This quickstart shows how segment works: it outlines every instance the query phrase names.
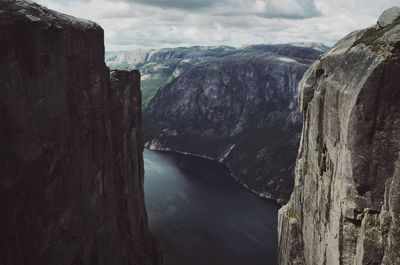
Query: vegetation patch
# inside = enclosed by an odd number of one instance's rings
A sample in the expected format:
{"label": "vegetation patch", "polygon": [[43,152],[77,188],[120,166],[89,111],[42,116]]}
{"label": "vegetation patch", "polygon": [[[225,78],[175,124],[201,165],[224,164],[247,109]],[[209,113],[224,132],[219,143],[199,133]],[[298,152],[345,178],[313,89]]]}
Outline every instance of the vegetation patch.
{"label": "vegetation patch", "polygon": [[374,46],[377,40],[381,37],[387,32],[394,28],[399,22],[400,24],[400,19],[394,23],[386,27],[377,29],[375,27],[367,29],[364,33],[359,39],[355,41],[352,47],[356,46],[361,43],[362,43],[368,46]]}
{"label": "vegetation patch", "polygon": [[296,223],[299,219],[297,215],[293,209],[291,208],[286,211],[286,216],[290,219],[292,219],[296,221]]}
{"label": "vegetation patch", "polygon": [[174,77],[161,74],[157,77],[151,77],[151,79],[143,80],[141,82],[142,96],[143,100],[142,105],[143,108],[146,107],[153,97],[155,96],[159,89],[174,80]]}

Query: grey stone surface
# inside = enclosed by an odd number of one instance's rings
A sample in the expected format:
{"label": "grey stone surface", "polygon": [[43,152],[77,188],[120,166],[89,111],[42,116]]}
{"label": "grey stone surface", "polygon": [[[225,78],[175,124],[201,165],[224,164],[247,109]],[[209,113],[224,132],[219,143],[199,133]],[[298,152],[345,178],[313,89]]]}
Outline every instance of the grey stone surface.
{"label": "grey stone surface", "polygon": [[140,76],[138,72],[113,72],[111,80],[109,71],[104,62],[103,30],[94,23],[78,19],[52,11],[31,2],[19,1],[0,1],[0,198],[0,265],[51,264],[68,265],[159,264],[159,253],[153,238],[148,229],[143,192],[143,146],[141,120]]}
{"label": "grey stone surface", "polygon": [[400,148],[400,38],[398,34],[400,25],[398,21],[384,29],[375,27],[353,33],[346,37],[309,68],[300,84],[300,103],[304,118],[301,144],[297,161],[295,187],[289,203],[279,211],[279,265],[299,264],[314,265],[389,265],[400,264],[400,198],[399,194],[400,168],[399,152]]}
{"label": "grey stone surface", "polygon": [[378,20],[378,25],[382,27],[385,27],[392,24],[396,22],[396,20],[400,20],[400,7],[393,7],[384,11]]}

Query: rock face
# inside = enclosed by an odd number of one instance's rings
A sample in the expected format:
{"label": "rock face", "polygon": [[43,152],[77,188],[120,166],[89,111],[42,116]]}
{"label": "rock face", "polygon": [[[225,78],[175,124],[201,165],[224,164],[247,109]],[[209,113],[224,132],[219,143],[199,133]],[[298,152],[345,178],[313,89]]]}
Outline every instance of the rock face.
{"label": "rock face", "polygon": [[103,31],[98,25],[49,10],[30,1],[0,1],[0,213],[0,264],[6,265],[45,264],[91,264],[95,265],[124,264],[158,264],[159,252],[148,229],[143,192],[143,174],[140,81],[139,72],[114,72],[110,75],[104,61]]}
{"label": "rock face", "polygon": [[293,172],[301,128],[301,116],[298,110],[297,97],[297,85],[309,65],[321,53],[315,49],[278,45],[276,46],[257,46],[247,47],[253,51],[197,63],[185,71],[173,82],[160,89],[144,110],[145,138],[146,145],[152,149],[170,149],[205,156],[223,163],[229,167],[236,178],[250,189],[262,196],[283,200],[287,200],[293,185]]}
{"label": "rock face", "polygon": [[378,21],[387,21],[374,27],[353,33],[343,39],[308,70],[300,84],[300,106],[304,116],[302,139],[297,161],[295,187],[289,203],[279,211],[279,260],[281,265],[296,264],[357,265],[400,264],[400,161],[399,157],[400,145],[400,12],[393,14],[393,10],[400,9],[392,9],[384,14]]}

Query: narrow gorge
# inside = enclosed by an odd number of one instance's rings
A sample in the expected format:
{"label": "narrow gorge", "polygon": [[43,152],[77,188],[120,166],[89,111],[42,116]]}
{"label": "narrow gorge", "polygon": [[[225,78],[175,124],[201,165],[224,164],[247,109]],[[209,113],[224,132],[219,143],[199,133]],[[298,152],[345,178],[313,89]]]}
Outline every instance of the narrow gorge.
{"label": "narrow gorge", "polygon": [[[28,0],[0,0],[0,265],[276,265],[400,265],[400,7],[387,8],[372,27],[350,33],[330,48],[320,43],[261,44],[232,47],[216,42],[220,46],[198,46],[106,52],[104,30],[96,23],[57,12]],[[221,21],[227,17],[210,11],[221,6],[187,1],[167,2],[172,8],[160,6],[160,1],[66,1],[44,0],[40,2],[63,7],[91,5],[102,22],[112,17],[113,26],[127,28],[129,23],[142,23],[141,34],[107,32],[106,39],[125,44],[117,47],[140,47],[138,43],[151,47],[148,29],[145,24],[159,15],[173,25],[181,12],[200,8],[196,16],[188,15],[188,21],[210,12]],[[234,14],[248,12],[259,21],[273,21],[272,29],[284,33],[284,27],[275,23],[317,23],[307,34],[332,20],[319,21],[322,5],[306,4],[311,16],[299,18],[289,14],[253,14],[238,0]],[[268,1],[256,1],[255,8],[270,7]],[[149,21],[139,15],[142,10],[149,12]],[[185,42],[168,36],[177,45]],[[194,38],[196,31],[182,32]],[[289,32],[303,28],[296,24]],[[131,37],[143,39],[131,44]]]}
{"label": "narrow gorge", "polygon": [[312,62],[322,53],[313,46],[304,48],[295,44],[287,45],[257,45],[235,50],[235,54],[204,59],[188,67],[173,81],[160,88],[144,109],[145,133],[146,146],[154,150],[173,150],[207,157],[224,164],[229,167],[234,177],[247,188],[263,197],[272,198],[281,203],[287,201],[293,186],[293,175],[301,128],[301,116],[298,110],[297,86],[304,73]]}
{"label": "narrow gorge", "polygon": [[134,264],[153,265],[160,264],[161,256],[156,243],[149,231],[144,203],[143,178],[143,140],[141,120],[141,103],[140,76],[137,71],[110,73],[104,62],[104,41],[102,28],[93,22],[79,19],[53,11],[29,1],[16,0],[1,0],[0,5],[0,202],[0,265],[55,264],[65,265],[78,264],[87,265]]}
{"label": "narrow gorge", "polygon": [[340,41],[308,70],[300,84],[300,106],[304,118],[301,144],[297,161],[295,187],[289,203],[279,211],[279,265],[395,265],[400,264],[400,164],[399,156],[400,142],[400,8],[395,7],[385,11],[374,26],[360,31],[353,32]]}

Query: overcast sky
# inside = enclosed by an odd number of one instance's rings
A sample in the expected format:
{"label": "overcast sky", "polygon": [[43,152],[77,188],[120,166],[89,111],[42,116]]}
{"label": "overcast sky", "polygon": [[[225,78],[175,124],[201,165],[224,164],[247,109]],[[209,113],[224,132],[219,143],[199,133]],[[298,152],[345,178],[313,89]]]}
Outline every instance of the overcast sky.
{"label": "overcast sky", "polygon": [[400,0],[36,0],[37,2],[55,10],[95,21],[104,28],[106,50],[131,50],[137,48],[155,48],[200,45],[225,45],[240,46],[248,44],[273,43],[283,43],[305,41],[320,42],[331,45],[347,34],[354,30],[363,28],[374,24],[383,10],[395,5],[400,5]]}

